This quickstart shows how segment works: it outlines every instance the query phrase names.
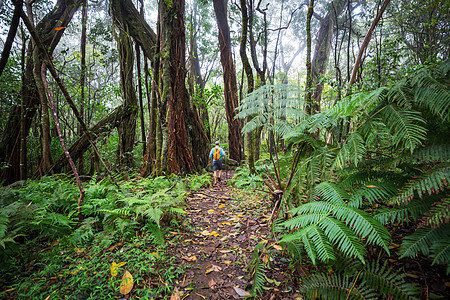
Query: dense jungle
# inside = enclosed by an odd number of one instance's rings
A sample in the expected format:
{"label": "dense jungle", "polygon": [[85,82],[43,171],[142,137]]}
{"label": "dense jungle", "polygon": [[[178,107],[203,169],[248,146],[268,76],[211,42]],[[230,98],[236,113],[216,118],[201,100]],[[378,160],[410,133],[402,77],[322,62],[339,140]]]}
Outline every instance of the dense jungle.
{"label": "dense jungle", "polygon": [[448,299],[450,294],[450,203],[448,182],[450,177],[450,1],[437,0],[1,0],[0,13],[0,299],[296,299]]}

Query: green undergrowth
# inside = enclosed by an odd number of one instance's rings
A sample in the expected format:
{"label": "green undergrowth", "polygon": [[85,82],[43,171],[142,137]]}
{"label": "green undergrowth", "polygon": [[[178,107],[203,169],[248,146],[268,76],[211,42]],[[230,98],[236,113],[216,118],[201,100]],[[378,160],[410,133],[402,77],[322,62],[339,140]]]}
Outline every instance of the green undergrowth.
{"label": "green undergrowth", "polygon": [[185,199],[189,191],[210,185],[211,175],[193,175],[183,178],[175,176],[169,177],[144,178],[122,181],[118,178],[118,186],[105,179],[98,182],[95,178],[83,185],[86,193],[82,206],[82,217],[77,213],[79,193],[76,183],[71,179],[64,176],[53,176],[26,182],[21,188],[1,188],[0,193],[0,258],[3,262],[0,266],[0,298],[65,299],[116,299],[124,297],[119,290],[125,270],[129,272],[134,280],[134,288],[129,295],[147,299],[162,297],[171,293],[173,288],[172,280],[184,271],[166,253],[167,248],[166,232],[185,226],[184,211]]}

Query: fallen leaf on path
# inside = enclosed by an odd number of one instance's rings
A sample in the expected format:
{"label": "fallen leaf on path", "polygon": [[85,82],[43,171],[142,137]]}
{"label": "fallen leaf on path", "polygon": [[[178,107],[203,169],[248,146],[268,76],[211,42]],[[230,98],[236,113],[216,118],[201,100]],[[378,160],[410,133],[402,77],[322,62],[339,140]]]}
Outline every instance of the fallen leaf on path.
{"label": "fallen leaf on path", "polygon": [[281,251],[284,249],[279,245],[275,244],[273,246],[276,250]]}
{"label": "fallen leaf on path", "polygon": [[227,225],[231,226],[231,223],[229,222],[224,222],[220,223],[223,225]]}
{"label": "fallen leaf on path", "polygon": [[195,294],[203,298],[204,299],[206,299],[206,297],[202,295],[195,292]]}
{"label": "fallen leaf on path", "polygon": [[208,266],[205,271],[205,274],[208,274],[214,271],[218,272],[222,270],[223,269],[219,266],[211,264],[211,265]]}
{"label": "fallen leaf on path", "polygon": [[211,209],[206,212],[210,213],[214,213],[214,209]]}
{"label": "fallen leaf on path", "polygon": [[215,279],[211,279],[208,284],[208,286],[212,289],[214,289],[216,284],[217,283],[213,280]]}
{"label": "fallen leaf on path", "polygon": [[190,242],[195,243],[192,239],[187,239],[183,241],[186,243]]}
{"label": "fallen leaf on path", "polygon": [[182,260],[183,258],[184,260],[192,262],[192,261],[196,261],[197,259],[195,255],[194,255],[190,257],[182,256]]}
{"label": "fallen leaf on path", "polygon": [[224,264],[230,265],[231,263],[231,261],[227,260],[226,260],[222,262],[226,263]]}
{"label": "fallen leaf on path", "polygon": [[220,207],[218,208],[222,208],[226,207],[226,206],[222,204],[218,206]]}
{"label": "fallen leaf on path", "polygon": [[202,235],[209,236],[210,232],[207,230],[205,230],[201,232]]}
{"label": "fallen leaf on path", "polygon": [[246,297],[251,296],[249,295],[251,294],[246,291],[238,287],[234,287],[234,289],[239,296],[242,297]]}
{"label": "fallen leaf on path", "polygon": [[127,295],[132,290],[134,283],[134,281],[132,275],[127,271],[125,271],[125,273],[122,278],[122,282],[120,286],[120,293]]}
{"label": "fallen leaf on path", "polygon": [[211,231],[209,234],[209,236],[220,236],[218,235],[220,234],[215,231]]}
{"label": "fallen leaf on path", "polygon": [[175,287],[174,289],[174,293],[171,295],[170,300],[181,300],[180,294],[178,288],[179,287]]}

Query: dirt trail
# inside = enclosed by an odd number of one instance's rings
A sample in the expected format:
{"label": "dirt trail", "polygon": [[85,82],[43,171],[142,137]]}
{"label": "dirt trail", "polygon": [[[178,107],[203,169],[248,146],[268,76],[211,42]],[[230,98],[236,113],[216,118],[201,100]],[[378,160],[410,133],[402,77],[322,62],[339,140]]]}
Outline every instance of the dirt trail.
{"label": "dirt trail", "polygon": [[[269,232],[267,225],[267,212],[258,209],[266,206],[256,202],[264,201],[255,199],[246,201],[244,196],[240,201],[234,195],[239,195],[238,191],[225,184],[232,176],[232,172],[223,174],[222,182],[217,185],[191,194],[187,201],[188,206],[186,218],[190,220],[191,229],[178,234],[178,241],[173,248],[173,252],[180,264],[187,267],[183,278],[179,280],[178,288],[181,296],[173,295],[171,299],[240,299],[239,294],[250,288],[251,281],[245,268],[250,260],[255,246],[263,239],[267,239]],[[269,297],[273,299],[283,299],[279,298]]]}

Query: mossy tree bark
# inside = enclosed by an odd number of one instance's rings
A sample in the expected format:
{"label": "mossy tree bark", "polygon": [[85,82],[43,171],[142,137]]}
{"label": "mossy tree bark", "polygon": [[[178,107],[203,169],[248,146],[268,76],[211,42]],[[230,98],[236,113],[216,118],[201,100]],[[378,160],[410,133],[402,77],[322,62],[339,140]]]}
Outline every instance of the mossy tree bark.
{"label": "mossy tree bark", "polygon": [[123,113],[117,127],[119,141],[117,149],[117,161],[119,168],[133,167],[133,151],[136,133],[136,119],[138,111],[136,92],[134,88],[133,77],[134,57],[132,40],[129,34],[128,26],[119,23],[117,27],[118,33],[114,35],[117,41],[120,69],[120,84],[123,101]]}

